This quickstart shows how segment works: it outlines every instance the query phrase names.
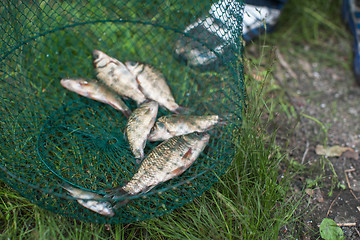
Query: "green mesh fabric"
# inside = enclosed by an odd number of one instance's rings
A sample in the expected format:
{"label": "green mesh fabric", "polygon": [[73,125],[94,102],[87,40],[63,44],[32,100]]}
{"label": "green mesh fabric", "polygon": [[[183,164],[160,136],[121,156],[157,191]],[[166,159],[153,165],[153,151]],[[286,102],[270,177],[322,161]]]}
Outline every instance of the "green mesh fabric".
{"label": "green mesh fabric", "polygon": [[[232,14],[238,24],[229,32],[233,38],[224,63],[215,70],[202,70],[191,67],[174,56],[175,43],[180,38],[192,40],[216,54],[218,58],[223,58],[209,43],[190,33],[183,32],[189,24],[208,14],[212,2],[202,1],[176,1],[168,0],[146,1],[133,0],[123,1],[98,1],[92,0],[70,1],[23,1],[1,0],[0,5],[0,31],[2,38],[0,45],[0,128],[1,132],[0,163],[0,178],[25,197],[34,203],[53,212],[85,221],[103,223],[127,223],[147,219],[170,212],[191,201],[208,189],[226,169],[232,160],[235,149],[233,142],[235,130],[241,122],[244,103],[244,89],[241,60],[241,4]],[[103,189],[120,186],[130,179],[138,168],[123,134],[127,120],[122,113],[109,106],[80,96],[63,88],[59,83],[60,79],[67,77],[95,78],[91,55],[92,49],[98,49],[122,61],[132,60],[151,64],[164,74],[176,100],[180,105],[188,107],[197,114],[216,114],[230,119],[229,124],[210,131],[210,142],[201,155],[187,171],[178,177],[159,185],[147,193],[131,197],[132,201],[117,210],[114,217],[102,216],[81,206],[59,186],[64,182],[85,190],[102,194]],[[159,143],[147,143],[146,154]],[[136,104],[128,99],[127,104],[133,111]],[[158,116],[170,114],[165,110],[160,108]],[[227,12],[225,8],[218,8],[220,12]]]}

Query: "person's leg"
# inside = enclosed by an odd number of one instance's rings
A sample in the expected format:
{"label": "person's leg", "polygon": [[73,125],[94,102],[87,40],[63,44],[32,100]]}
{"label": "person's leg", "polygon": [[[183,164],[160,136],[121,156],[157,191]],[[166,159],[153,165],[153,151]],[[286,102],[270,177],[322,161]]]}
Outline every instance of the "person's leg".
{"label": "person's leg", "polygon": [[245,0],[244,12],[243,17],[243,26],[242,33],[244,41],[249,42],[261,34],[265,32],[269,32],[273,30],[276,24],[279,17],[284,4],[288,0]]}
{"label": "person's leg", "polygon": [[[187,61],[189,65],[204,68],[210,68],[220,64],[221,59],[217,56],[223,56],[225,60],[229,58],[225,55],[231,51],[228,50],[235,47],[238,40],[238,35],[240,26],[238,26],[241,14],[243,18],[242,25],[244,41],[250,41],[265,31],[264,25],[267,24],[266,31],[270,31],[275,24],[280,14],[281,9],[286,0],[245,0],[244,10],[236,0],[222,0],[212,5],[206,17],[199,19],[194,23],[190,25],[183,31],[188,35],[200,41],[193,40],[190,38],[181,38],[176,42],[175,53],[180,59]],[[204,47],[199,41],[205,43],[208,48]],[[213,51],[208,50],[210,47]]]}
{"label": "person's leg", "polygon": [[342,11],[344,19],[349,26],[352,33],[354,37],[353,54],[354,52],[353,66],[355,77],[358,83],[360,84],[360,1],[358,0],[343,0],[343,6]]}

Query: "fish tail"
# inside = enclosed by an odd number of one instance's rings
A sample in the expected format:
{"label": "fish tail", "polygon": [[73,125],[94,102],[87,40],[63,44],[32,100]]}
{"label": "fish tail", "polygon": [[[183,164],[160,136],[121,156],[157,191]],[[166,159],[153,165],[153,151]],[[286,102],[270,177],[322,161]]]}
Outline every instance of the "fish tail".
{"label": "fish tail", "polygon": [[116,203],[115,204],[114,206],[113,204],[113,208],[116,209],[120,208],[126,205],[130,200],[126,200],[124,201],[120,201]]}
{"label": "fish tail", "polygon": [[193,111],[194,110],[187,107],[180,106],[176,108],[174,112],[174,113],[179,114],[191,114]]}
{"label": "fish tail", "polygon": [[[110,199],[115,203],[114,208],[116,209],[127,204],[127,203],[131,200],[126,198],[131,195],[122,188],[123,187],[116,187],[118,188],[107,189],[104,191],[108,193],[105,196],[104,194],[104,198],[108,198]],[[120,202],[119,199],[122,199]]]}
{"label": "fish tail", "polygon": [[219,115],[218,125],[220,125],[221,126],[226,125],[230,122],[232,122],[234,118],[234,114],[230,113],[228,113],[223,115],[220,117]]}
{"label": "fish tail", "polygon": [[228,124],[228,120],[224,118],[221,117],[220,116],[217,124],[220,126],[224,126]]}
{"label": "fish tail", "polygon": [[117,104],[114,104],[110,102],[105,102],[114,108],[121,111],[125,116],[126,118],[130,118],[128,117],[130,116],[132,112],[129,108],[124,108],[120,107],[119,108]]}
{"label": "fish tail", "polygon": [[68,183],[64,182],[59,186],[61,187],[67,191],[70,192],[73,190],[75,190],[73,189],[75,188]]}

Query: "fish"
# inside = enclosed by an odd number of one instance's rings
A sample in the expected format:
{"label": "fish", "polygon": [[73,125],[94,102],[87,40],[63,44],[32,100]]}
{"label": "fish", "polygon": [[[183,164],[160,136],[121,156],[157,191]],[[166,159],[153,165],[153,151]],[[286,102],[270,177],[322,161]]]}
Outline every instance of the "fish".
{"label": "fish", "polygon": [[[210,135],[206,133],[201,133],[195,132],[186,135],[176,136],[161,143],[152,150],[143,161],[137,171],[133,176],[130,181],[121,187],[105,190],[108,194],[104,196],[116,200],[117,200],[142,193],[146,193],[159,184],[174,178],[180,175],[188,169],[199,156],[206,146],[210,138]],[[125,204],[130,200],[124,200],[115,204],[115,208]]]}
{"label": "fish", "polygon": [[158,102],[149,100],[143,103],[137,108],[133,112],[130,116],[126,125],[125,130],[125,135],[126,135],[132,152],[138,164],[143,160],[144,156],[144,150],[148,136],[156,120],[157,115],[158,111]]}
{"label": "fish", "polygon": [[203,116],[187,115],[182,115],[174,114],[172,115],[168,115],[160,117],[155,123],[149,135],[148,140],[151,141],[163,141],[175,136],[183,135],[194,132],[203,132],[212,129],[216,125],[223,125],[226,123],[217,115],[207,115]]}
{"label": "fish", "polygon": [[127,118],[131,115],[131,111],[123,101],[119,95],[114,91],[102,83],[96,80],[92,79],[91,80],[80,78],[66,78],[61,80],[60,82],[63,87],[80,95],[89,98],[103,103],[108,104],[117,110],[121,110]]}
{"label": "fish", "polygon": [[[116,214],[115,213],[111,204],[109,201],[96,201],[99,200],[105,199],[104,197],[98,194],[76,188],[68,184],[64,184],[60,186],[65,189],[72,197],[77,198],[77,202],[84,207],[99,214],[106,216],[112,217]],[[90,199],[88,200],[85,199]]]}
{"label": "fish", "polygon": [[140,88],[140,89],[145,96],[147,98],[158,102],[160,106],[165,108],[172,112],[177,113],[182,112],[186,109],[176,103],[174,98],[163,74],[150,65],[131,61],[126,61],[125,64],[128,70],[135,76]]}
{"label": "fish", "polygon": [[116,59],[109,56],[103,52],[98,50],[93,50],[92,54],[94,67],[97,74],[97,78],[103,82],[109,87],[119,94],[124,97],[133,99],[138,105],[145,101],[146,98],[139,88],[139,85],[137,81],[135,76],[131,73],[123,63]]}

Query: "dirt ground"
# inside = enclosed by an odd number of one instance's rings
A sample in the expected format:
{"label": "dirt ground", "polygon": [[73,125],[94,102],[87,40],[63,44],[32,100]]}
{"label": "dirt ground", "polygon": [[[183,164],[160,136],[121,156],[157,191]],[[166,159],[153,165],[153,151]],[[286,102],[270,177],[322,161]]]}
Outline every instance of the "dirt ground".
{"label": "dirt ground", "polygon": [[[303,226],[298,226],[298,231],[305,233],[302,239],[316,239],[319,235],[319,225],[324,218],[330,218],[340,225],[347,239],[360,239],[360,164],[358,152],[360,148],[360,85],[356,82],[352,70],[352,38],[345,38],[341,39],[333,38],[324,43],[321,47],[312,47],[305,45],[277,46],[276,57],[273,73],[273,81],[284,91],[288,104],[294,108],[296,114],[289,118],[284,111],[279,111],[279,115],[272,121],[278,130],[277,137],[277,142],[288,150],[290,158],[306,167],[298,174],[293,187],[295,192],[306,188],[306,196],[300,209]],[[355,151],[346,151],[339,157],[325,157],[317,154],[315,150],[318,144],[330,146],[338,146],[349,147]],[[257,46],[247,46],[247,54],[256,54]],[[327,159],[331,162],[338,177],[338,183],[331,168],[331,164],[327,163]],[[336,186],[330,195],[332,180]],[[308,184],[313,182],[313,186]],[[277,94],[276,90],[273,94]]]}

